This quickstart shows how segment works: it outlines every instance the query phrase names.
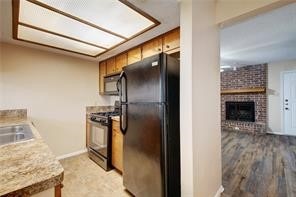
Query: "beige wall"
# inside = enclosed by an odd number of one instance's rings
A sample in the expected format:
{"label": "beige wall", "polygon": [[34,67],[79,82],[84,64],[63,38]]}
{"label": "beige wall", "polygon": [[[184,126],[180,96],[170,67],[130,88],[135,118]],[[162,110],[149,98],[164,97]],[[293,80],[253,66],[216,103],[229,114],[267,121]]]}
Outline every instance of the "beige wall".
{"label": "beige wall", "polygon": [[216,23],[220,25],[223,27],[231,25],[261,14],[268,12],[272,10],[295,2],[295,0],[217,0],[216,7]]}
{"label": "beige wall", "polygon": [[268,131],[270,132],[279,133],[283,133],[282,129],[281,128],[281,96],[281,73],[284,71],[288,71],[295,70],[296,72],[296,60],[292,61],[278,62],[268,64],[268,113],[267,111],[268,117]]}
{"label": "beige wall", "polygon": [[219,30],[215,20],[215,0],[209,1],[184,0],[181,3],[181,78],[181,132],[181,172],[182,196],[209,197],[215,196],[221,187],[222,181],[221,152],[220,110],[220,80],[219,57]]}
{"label": "beige wall", "polygon": [[230,19],[234,18],[263,7],[278,1],[281,1],[279,0],[217,0],[216,7],[216,11],[217,15],[216,16],[216,21],[219,23],[224,22]]}
{"label": "beige wall", "polygon": [[85,149],[85,106],[90,105],[104,105],[109,104],[110,99],[102,97],[98,95],[98,63],[58,54],[7,44],[1,44],[2,54],[1,63],[3,67],[2,70],[3,82],[1,95],[3,96],[2,108],[27,108],[29,117],[34,123],[44,139],[54,153],[58,156]]}
{"label": "beige wall", "polygon": [[[2,107],[2,101],[3,103],[2,98],[2,94],[3,96],[2,89],[2,83],[3,85],[2,78],[3,78],[2,75],[2,47],[0,47],[0,110]],[[1,46],[1,42],[0,44]]]}

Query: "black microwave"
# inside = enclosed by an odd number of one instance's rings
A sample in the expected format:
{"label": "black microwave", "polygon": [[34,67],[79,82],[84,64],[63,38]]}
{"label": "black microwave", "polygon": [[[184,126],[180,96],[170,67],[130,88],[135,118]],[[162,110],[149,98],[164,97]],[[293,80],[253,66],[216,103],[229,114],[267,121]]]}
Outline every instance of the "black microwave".
{"label": "black microwave", "polygon": [[117,82],[120,76],[120,74],[116,74],[116,75],[105,76],[104,79],[104,94],[109,95],[119,95],[119,93],[117,87]]}

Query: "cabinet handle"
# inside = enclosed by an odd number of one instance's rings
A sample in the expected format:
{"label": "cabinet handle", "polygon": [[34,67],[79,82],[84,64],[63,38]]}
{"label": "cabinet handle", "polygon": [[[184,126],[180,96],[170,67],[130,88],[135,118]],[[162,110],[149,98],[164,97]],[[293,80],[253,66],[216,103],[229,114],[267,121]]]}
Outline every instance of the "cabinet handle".
{"label": "cabinet handle", "polygon": [[168,45],[166,45],[166,48],[170,48],[170,46]]}
{"label": "cabinet handle", "polygon": [[158,51],[161,51],[160,47],[159,49],[158,47]]}

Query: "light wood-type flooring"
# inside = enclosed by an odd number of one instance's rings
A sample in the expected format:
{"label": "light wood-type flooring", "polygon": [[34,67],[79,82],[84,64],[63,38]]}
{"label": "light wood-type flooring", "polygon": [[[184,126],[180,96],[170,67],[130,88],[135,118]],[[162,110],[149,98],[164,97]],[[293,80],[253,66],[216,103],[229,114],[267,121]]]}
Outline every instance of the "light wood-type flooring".
{"label": "light wood-type flooring", "polygon": [[296,197],[296,137],[280,136],[267,134],[265,135],[256,135],[235,131],[222,131],[222,154],[223,176],[223,185],[225,189],[222,197]]}

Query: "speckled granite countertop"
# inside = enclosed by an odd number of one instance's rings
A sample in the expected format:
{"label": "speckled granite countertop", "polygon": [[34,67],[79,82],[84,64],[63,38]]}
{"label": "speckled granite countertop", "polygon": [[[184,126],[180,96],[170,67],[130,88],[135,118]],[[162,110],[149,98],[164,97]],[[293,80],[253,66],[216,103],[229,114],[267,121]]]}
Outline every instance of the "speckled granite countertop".
{"label": "speckled granite countertop", "polygon": [[27,141],[10,144],[0,146],[0,196],[28,196],[46,190],[62,183],[64,170],[59,162],[52,153],[35,128],[30,121],[20,120],[22,121],[12,121],[0,122],[0,126],[14,125],[19,124],[28,124],[34,134],[35,138]]}

